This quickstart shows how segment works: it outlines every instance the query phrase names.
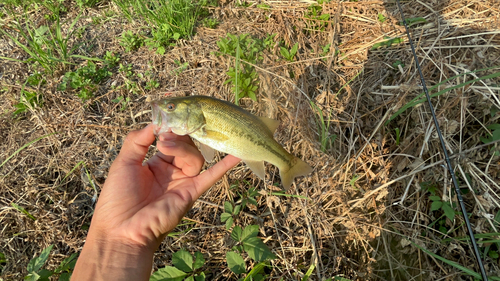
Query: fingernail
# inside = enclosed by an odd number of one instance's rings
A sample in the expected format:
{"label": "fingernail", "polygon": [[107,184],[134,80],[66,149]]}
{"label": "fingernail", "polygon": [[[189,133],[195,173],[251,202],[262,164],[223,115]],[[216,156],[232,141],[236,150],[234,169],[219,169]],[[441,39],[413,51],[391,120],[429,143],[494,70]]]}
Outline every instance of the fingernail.
{"label": "fingernail", "polygon": [[172,141],[160,141],[160,143],[162,146],[171,147],[176,145],[176,143]]}

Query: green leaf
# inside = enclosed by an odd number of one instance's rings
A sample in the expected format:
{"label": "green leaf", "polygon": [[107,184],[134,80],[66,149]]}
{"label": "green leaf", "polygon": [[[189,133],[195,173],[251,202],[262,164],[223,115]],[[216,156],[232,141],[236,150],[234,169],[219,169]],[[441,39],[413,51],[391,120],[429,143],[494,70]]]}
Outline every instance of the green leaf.
{"label": "green leaf", "polygon": [[495,124],[491,124],[487,126],[486,127],[491,130],[500,130],[500,124],[496,123]]}
{"label": "green leaf", "polygon": [[49,281],[49,277],[53,275],[54,274],[53,272],[46,269],[41,269],[38,273],[38,275],[41,277],[37,280],[44,281]]}
{"label": "green leaf", "polygon": [[383,23],[386,19],[384,15],[380,13],[379,12],[378,17],[379,22]]}
{"label": "green leaf", "polygon": [[290,54],[291,58],[289,59],[293,59],[293,58],[296,54],[298,50],[298,41],[297,44],[296,42],[290,51]]}
{"label": "green leaf", "polygon": [[66,271],[71,271],[75,266],[78,254],[79,253],[73,253],[71,256],[63,260],[56,270],[53,272],[58,273]]}
{"label": "green leaf", "polygon": [[497,129],[493,131],[492,136],[492,141],[495,141],[500,140],[500,129]]}
{"label": "green leaf", "polygon": [[70,281],[71,273],[65,272],[63,273],[59,276],[59,277],[58,281]]}
{"label": "green leaf", "polygon": [[194,277],[192,276],[190,276],[185,279],[183,280],[186,281],[194,281]]}
{"label": "green leaf", "polygon": [[50,245],[50,246],[46,248],[41,252],[39,257],[34,257],[36,258],[31,259],[27,267],[27,269],[29,273],[38,272],[46,262],[53,247],[53,245]]}
{"label": "green leaf", "polygon": [[231,216],[226,222],[225,226],[228,231],[232,226],[233,224],[233,219]]}
{"label": "green leaf", "polygon": [[447,217],[451,220],[453,221],[455,216],[455,212],[453,208],[452,208],[448,202],[447,202],[442,205],[442,209]]}
{"label": "green leaf", "polygon": [[276,257],[270,250],[263,242],[259,237],[250,237],[243,242],[243,247],[244,249],[253,260],[257,261],[261,261],[271,259],[275,259]]}
{"label": "green leaf", "polygon": [[232,202],[226,201],[224,203],[224,211],[227,213],[232,214],[233,212],[233,205],[230,203]]}
{"label": "green leaf", "polygon": [[238,215],[241,210],[241,205],[236,205],[234,209],[233,215],[234,213],[234,215]]}
{"label": "green leaf", "polygon": [[196,276],[195,275],[195,280],[198,281],[205,281],[206,276],[205,276],[204,272],[201,272],[200,275]]}
{"label": "green leaf", "polygon": [[495,259],[495,260],[499,258],[499,253],[496,251],[490,250],[488,253],[488,256],[489,254],[490,258]]}
{"label": "green leaf", "polygon": [[233,273],[237,274],[241,274],[246,272],[245,265],[245,263],[241,255],[235,252],[227,252],[226,254],[226,258],[228,266]]}
{"label": "green leaf", "polygon": [[196,270],[200,268],[204,265],[205,261],[205,260],[202,253],[198,251],[196,252],[195,253],[195,261],[193,265],[193,269]]}
{"label": "green leaf", "polygon": [[433,201],[441,201],[441,197],[434,195],[430,196],[429,195],[429,199]]}
{"label": "green leaf", "polygon": [[[12,202],[11,203],[11,204],[14,208],[23,213],[27,216],[34,221],[36,221],[36,218],[25,209],[16,204]],[[0,167],[5,163],[5,162],[0,165]]]}
{"label": "green leaf", "polygon": [[173,254],[172,258],[172,262],[175,267],[185,272],[191,272],[193,269],[193,258],[191,254],[188,251],[184,250],[180,250]]}
{"label": "green leaf", "polygon": [[188,274],[174,267],[170,266],[166,266],[166,267],[160,269],[151,275],[150,279],[148,280],[153,281],[180,281],[184,279],[184,277],[188,275]]}
{"label": "green leaf", "polygon": [[315,265],[313,264],[312,263],[302,279],[300,280],[303,281],[307,281],[313,272],[314,268],[315,270]]}
{"label": "green leaf", "polygon": [[238,241],[244,241],[247,239],[252,237],[256,237],[258,235],[259,227],[258,225],[250,225],[246,227],[245,228],[242,233],[241,238],[242,239]]}
{"label": "green leaf", "polygon": [[40,276],[35,272],[31,272],[33,273],[29,273],[24,279],[30,281],[35,281],[39,280]]}
{"label": "green leaf", "polygon": [[231,238],[236,241],[239,242],[241,241],[242,235],[242,228],[239,226],[235,226],[231,234]]}
{"label": "green leaf", "polygon": [[435,211],[440,209],[442,207],[443,203],[442,201],[434,201],[431,205],[431,211]]}
{"label": "green leaf", "polygon": [[229,213],[224,212],[224,213],[221,214],[221,222],[225,222],[226,221],[230,218],[232,218],[232,215]]}
{"label": "green leaf", "polygon": [[280,47],[280,52],[283,57],[287,59],[288,59],[290,55],[288,50],[284,47]]}
{"label": "green leaf", "polygon": [[[250,271],[244,280],[244,281],[257,280],[264,280],[264,276],[260,275],[264,268],[268,266],[267,262],[261,262],[253,266],[252,270]],[[263,277],[262,278],[262,279],[259,278]]]}

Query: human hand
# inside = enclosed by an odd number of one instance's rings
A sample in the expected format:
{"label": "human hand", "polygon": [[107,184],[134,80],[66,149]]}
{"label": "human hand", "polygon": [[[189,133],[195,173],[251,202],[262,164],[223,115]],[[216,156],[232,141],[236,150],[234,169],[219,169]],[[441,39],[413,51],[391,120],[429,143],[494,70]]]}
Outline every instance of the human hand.
{"label": "human hand", "polygon": [[[113,163],[97,203],[86,244],[78,261],[79,264],[84,254],[90,259],[95,258],[90,245],[97,245],[110,251],[126,254],[134,253],[144,257],[151,256],[168,233],[174,228],[197,199],[217,181],[223,176],[225,172],[236,165],[241,160],[233,156],[229,155],[206,171],[200,174],[204,159],[192,141],[188,136],[178,136],[172,133],[165,133],[160,136],[157,145],[159,152],[143,164],[144,159],[149,147],[154,141],[153,126],[149,125],[142,130],[131,132],[127,137],[118,156]],[[75,273],[82,273],[83,266],[76,265]],[[100,256],[108,256],[105,252]],[[113,279],[118,280],[116,274]]]}

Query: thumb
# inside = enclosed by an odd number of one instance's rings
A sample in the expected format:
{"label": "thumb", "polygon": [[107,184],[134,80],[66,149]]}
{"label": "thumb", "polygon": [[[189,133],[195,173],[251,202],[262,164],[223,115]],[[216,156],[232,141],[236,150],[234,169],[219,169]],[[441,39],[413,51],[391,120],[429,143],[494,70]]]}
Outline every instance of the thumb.
{"label": "thumb", "polygon": [[124,142],[120,152],[113,164],[113,166],[141,165],[148,151],[149,147],[155,140],[155,136],[153,132],[153,128],[152,124],[150,124],[144,128],[140,130],[130,132],[127,136]]}

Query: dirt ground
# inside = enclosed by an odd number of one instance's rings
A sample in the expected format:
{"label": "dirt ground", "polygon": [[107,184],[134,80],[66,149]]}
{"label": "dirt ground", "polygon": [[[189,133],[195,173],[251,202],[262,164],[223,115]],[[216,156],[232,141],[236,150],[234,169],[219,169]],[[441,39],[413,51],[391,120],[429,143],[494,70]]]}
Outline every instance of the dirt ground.
{"label": "dirt ground", "polygon": [[[255,114],[276,119],[282,122],[274,136],[287,150],[315,168],[310,176],[298,178],[288,193],[304,196],[310,199],[269,195],[271,191],[280,191],[278,169],[268,163],[266,182],[262,181],[242,164],[231,170],[197,202],[187,214],[184,221],[195,223],[177,227],[178,236],[167,238],[155,254],[153,270],[170,264],[172,253],[180,249],[204,253],[209,280],[238,280],[225,264],[225,254],[232,246],[220,217],[222,204],[234,196],[233,187],[242,190],[259,187],[258,207],[251,206],[235,221],[239,225],[259,224],[260,236],[278,257],[267,274],[274,280],[300,280],[312,263],[317,266],[309,280],[321,280],[338,275],[351,280],[473,280],[457,268],[419,249],[416,245],[479,273],[471,247],[463,238],[468,235],[457,206],[454,220],[443,218],[443,211],[431,211],[430,189],[445,202],[456,204],[456,197],[427,104],[423,103],[408,109],[389,122],[391,115],[423,91],[396,4],[383,1],[336,1],[320,4],[323,13],[331,14],[328,21],[308,20],[308,10],[313,1],[274,1],[248,2],[248,8],[231,1],[222,1],[209,12],[221,22],[215,29],[198,25],[192,40],[182,40],[162,56],[144,46],[134,52],[125,52],[118,39],[124,30],[139,30],[142,25],[119,16],[117,7],[109,2],[85,9],[77,25],[87,27],[80,37],[82,55],[101,58],[109,50],[121,55],[121,63],[132,64],[134,73],[152,72],[161,87],[147,91],[142,83],[137,95],[115,85],[124,85],[125,77],[117,71],[99,86],[92,99],[83,103],[73,92],[56,89],[65,72],[79,66],[72,65],[47,78],[47,83],[31,89],[43,96],[43,106],[12,117],[22,86],[35,69],[24,63],[2,60],[0,70],[0,164],[24,145],[40,137],[51,134],[21,150],[0,167],[0,251],[7,258],[0,275],[5,280],[22,280],[29,260],[50,244],[55,245],[47,265],[52,270],[66,257],[82,250],[99,191],[127,133],[143,127],[151,121],[149,101],[168,93],[179,95],[206,95],[234,102],[230,86],[224,85],[229,67],[234,66],[234,58],[217,55],[217,41],[228,34],[250,34],[259,39],[273,33],[288,46],[299,43],[299,50],[293,62],[284,61],[277,46],[263,53],[264,59],[256,68],[259,75],[258,103],[245,97],[240,106]],[[491,109],[500,108],[500,78],[492,77],[458,87],[432,99],[460,185],[475,234],[498,233],[500,204],[500,158],[490,150],[497,144],[484,145],[480,138],[487,136],[487,125],[499,123],[500,114]],[[412,25],[412,33],[428,88],[464,72],[499,66],[500,60],[500,11],[496,1],[472,0],[432,1],[403,1],[405,18],[423,17],[426,21]],[[316,114],[309,101],[316,103],[330,123],[327,133],[336,136],[332,146],[322,152]],[[500,276],[499,258],[486,252],[499,250],[496,243],[480,243],[485,267],[489,276]],[[0,35],[0,56],[26,60],[29,56],[5,36]],[[489,69],[448,80],[430,93],[497,72],[499,69]],[[404,42],[372,50],[376,43],[385,42],[388,38],[401,38]],[[131,98],[125,109],[111,100],[121,96]],[[98,23],[91,20],[107,12],[114,11],[116,15]],[[36,220],[14,208],[11,202],[25,208]],[[79,11],[70,11],[63,17],[74,18]],[[5,27],[11,19],[5,15],[0,21]],[[33,15],[36,22],[42,24],[44,19]],[[179,63],[189,65],[179,72]],[[258,8],[264,2],[270,9]],[[331,49],[322,53],[328,43]]]}

